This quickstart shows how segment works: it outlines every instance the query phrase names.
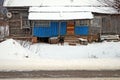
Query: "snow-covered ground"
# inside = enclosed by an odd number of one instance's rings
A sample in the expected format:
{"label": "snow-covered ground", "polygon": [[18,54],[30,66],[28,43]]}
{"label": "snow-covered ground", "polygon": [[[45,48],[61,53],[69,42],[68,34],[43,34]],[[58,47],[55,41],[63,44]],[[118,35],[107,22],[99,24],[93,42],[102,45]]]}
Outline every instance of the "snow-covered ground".
{"label": "snow-covered ground", "polygon": [[52,45],[43,43],[32,44],[29,42],[20,41],[16,41],[12,39],[9,39],[5,41],[0,43],[0,71],[5,71],[16,70],[20,71],[25,70],[116,70],[120,69],[120,42],[110,42],[94,43],[86,45],[82,45],[78,44],[77,46],[70,46],[65,43],[66,44],[62,46],[57,44]]}
{"label": "snow-covered ground", "polygon": [[60,46],[62,45],[57,45],[41,44],[35,44],[30,46],[30,50],[34,53],[38,55],[40,55],[38,56],[42,58],[53,59],[63,59],[61,60],[65,59],[66,60],[71,59],[69,60],[74,59],[83,59],[88,58],[86,59],[96,58],[100,59],[101,58],[120,58],[120,42],[104,42],[102,43],[96,43],[88,44],[87,46],[85,45],[70,46],[68,45]]}

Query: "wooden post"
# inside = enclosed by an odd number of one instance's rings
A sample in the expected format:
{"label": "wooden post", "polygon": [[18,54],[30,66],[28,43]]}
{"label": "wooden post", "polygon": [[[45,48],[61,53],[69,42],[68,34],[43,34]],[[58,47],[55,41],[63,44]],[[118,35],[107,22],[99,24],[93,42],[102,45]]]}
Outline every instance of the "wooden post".
{"label": "wooden post", "polygon": [[32,43],[37,43],[38,41],[37,42],[37,37],[32,37]]}
{"label": "wooden post", "polygon": [[22,15],[20,15],[20,18],[21,30],[23,27]]}
{"label": "wooden post", "polygon": [[61,21],[59,21],[59,25],[58,36],[60,36],[60,32],[61,26]]}

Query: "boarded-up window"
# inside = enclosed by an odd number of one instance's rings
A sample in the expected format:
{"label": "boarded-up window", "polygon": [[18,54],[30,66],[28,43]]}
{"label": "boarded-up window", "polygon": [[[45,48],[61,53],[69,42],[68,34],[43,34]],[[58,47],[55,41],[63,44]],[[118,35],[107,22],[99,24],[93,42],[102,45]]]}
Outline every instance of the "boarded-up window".
{"label": "boarded-up window", "polygon": [[12,19],[20,19],[20,13],[17,11],[12,11]]}

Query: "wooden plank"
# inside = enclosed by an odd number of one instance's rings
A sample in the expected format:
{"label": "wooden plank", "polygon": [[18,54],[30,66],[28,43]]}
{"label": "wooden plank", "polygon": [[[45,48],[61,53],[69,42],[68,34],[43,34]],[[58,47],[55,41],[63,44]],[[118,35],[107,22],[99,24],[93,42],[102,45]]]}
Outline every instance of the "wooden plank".
{"label": "wooden plank", "polygon": [[38,42],[37,37],[32,37],[32,43],[37,43]]}
{"label": "wooden plank", "polygon": [[74,21],[68,21],[67,24],[67,35],[74,35],[74,24],[75,26]]}

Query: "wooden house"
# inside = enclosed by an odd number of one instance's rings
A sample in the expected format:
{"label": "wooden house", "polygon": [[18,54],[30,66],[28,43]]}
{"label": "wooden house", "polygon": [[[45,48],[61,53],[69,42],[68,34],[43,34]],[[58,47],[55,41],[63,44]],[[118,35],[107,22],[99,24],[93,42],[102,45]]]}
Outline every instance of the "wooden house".
{"label": "wooden house", "polygon": [[72,39],[75,40],[80,37],[86,38],[91,41],[91,40],[95,40],[99,37],[96,36],[99,34],[105,33],[110,34],[119,34],[120,36],[120,14],[114,9],[113,8],[104,6],[101,4],[96,0],[48,0],[24,0],[25,1],[17,0],[5,0],[4,3],[4,5],[12,15],[12,16],[9,20],[9,33],[11,37],[29,37],[46,38],[62,36],[64,36],[67,42],[68,39],[68,41]]}

